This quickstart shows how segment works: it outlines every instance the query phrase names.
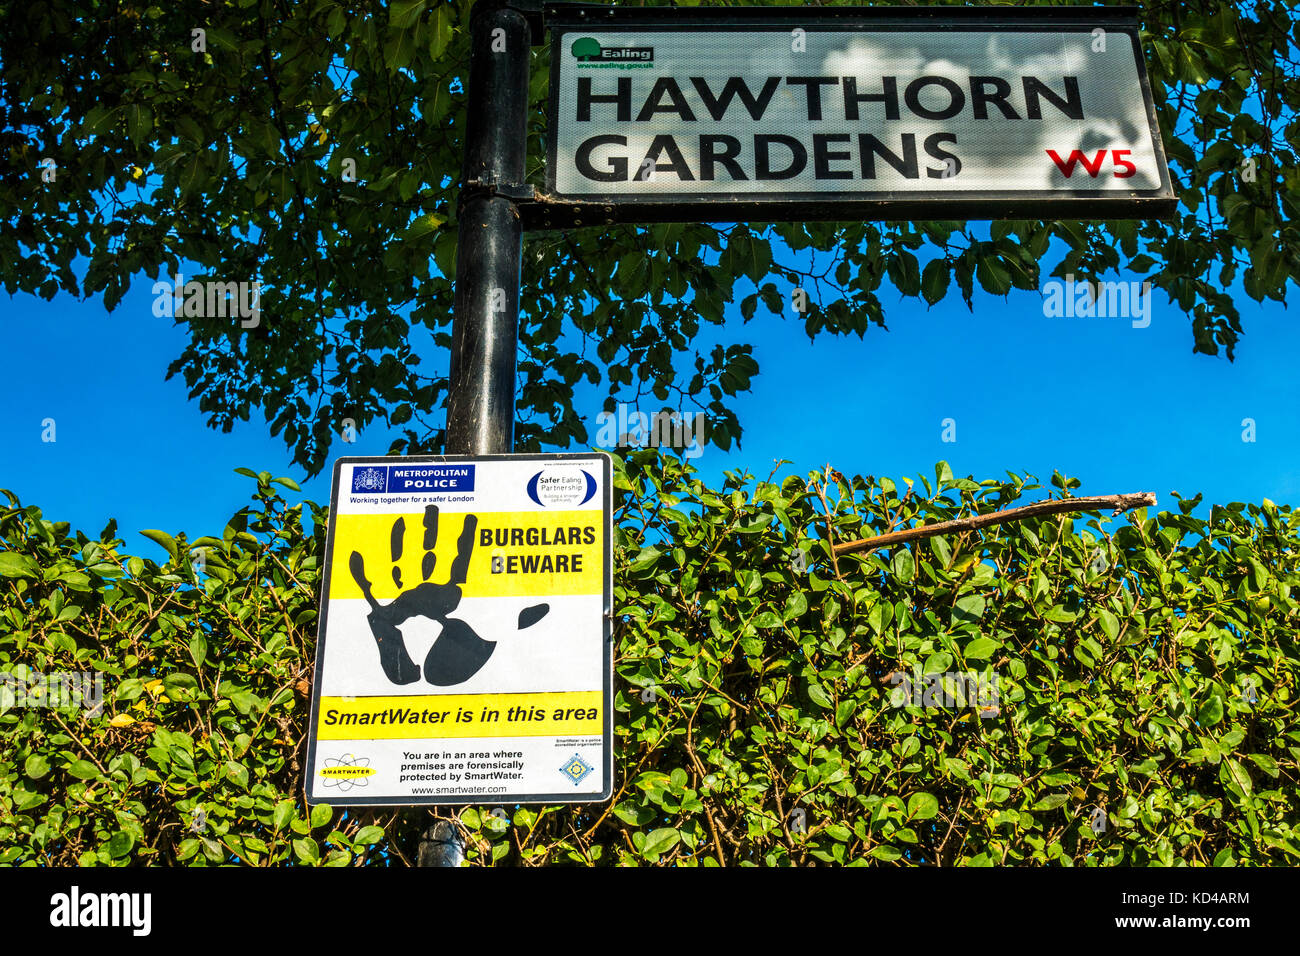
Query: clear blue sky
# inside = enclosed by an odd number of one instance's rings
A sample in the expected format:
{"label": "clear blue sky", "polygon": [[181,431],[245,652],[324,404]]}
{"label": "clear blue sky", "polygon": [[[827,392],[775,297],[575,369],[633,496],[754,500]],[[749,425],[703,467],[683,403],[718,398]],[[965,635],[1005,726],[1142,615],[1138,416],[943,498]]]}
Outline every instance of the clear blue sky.
{"label": "clear blue sky", "polygon": [[[1039,294],[1014,290],[1006,300],[978,293],[973,315],[957,300],[929,309],[884,292],[890,332],[872,329],[863,340],[824,338],[810,344],[797,317],[758,316],[742,327],[738,307],[719,339],[753,342],[762,372],[736,402],[745,431],[742,449],[724,453],[710,447],[695,463],[710,481],[738,467],[765,477],[778,457],[794,461],[784,471],[806,472],[829,462],[845,474],[932,475],[935,461],[946,458],[957,474],[1001,478],[1006,470],[1033,472],[1046,484],[1054,469],[1084,479],[1080,494],[1155,490],[1163,507],[1174,507],[1170,489],[1189,497],[1203,491],[1207,504],[1270,499],[1300,506],[1300,340],[1282,306],[1239,299],[1245,330],[1234,361],[1194,354],[1188,319],[1156,292],[1150,327],[1135,330],[1127,319],[1044,317]],[[5,346],[4,416],[0,416],[0,486],[94,537],[113,516],[130,548],[157,557],[161,550],[134,532],[146,528],[214,535],[247,500],[252,482],[231,472],[237,465],[292,476],[317,501],[328,502],[329,469],[310,481],[289,463],[289,454],[256,412],[228,436],[209,429],[181,379],[164,382],[165,368],[186,344],[185,329],[153,315],[149,280],[140,276],[118,309],[109,315],[98,300],[0,298],[0,330]],[[390,436],[371,430],[335,454],[384,454]],[[581,397],[593,441],[601,394],[594,389]],[[956,443],[940,440],[944,418],[956,420]],[[1242,442],[1243,418],[1256,421],[1257,441]],[[46,418],[55,420],[56,442],[41,441]]]}

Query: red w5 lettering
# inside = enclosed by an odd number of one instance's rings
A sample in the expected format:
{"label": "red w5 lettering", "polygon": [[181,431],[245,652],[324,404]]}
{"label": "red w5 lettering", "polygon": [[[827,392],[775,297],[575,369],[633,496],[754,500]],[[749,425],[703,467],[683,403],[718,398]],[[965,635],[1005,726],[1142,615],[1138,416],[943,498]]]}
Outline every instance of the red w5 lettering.
{"label": "red w5 lettering", "polygon": [[[1091,178],[1095,178],[1100,174],[1107,150],[1098,150],[1091,159],[1080,149],[1073,149],[1066,159],[1062,159],[1056,150],[1050,149],[1045,151],[1066,178],[1072,177],[1077,164],[1082,166]],[[1115,178],[1127,178],[1136,174],[1137,168],[1134,163],[1125,157],[1131,155],[1131,150],[1110,150],[1114,166],[1118,167],[1114,173]]]}

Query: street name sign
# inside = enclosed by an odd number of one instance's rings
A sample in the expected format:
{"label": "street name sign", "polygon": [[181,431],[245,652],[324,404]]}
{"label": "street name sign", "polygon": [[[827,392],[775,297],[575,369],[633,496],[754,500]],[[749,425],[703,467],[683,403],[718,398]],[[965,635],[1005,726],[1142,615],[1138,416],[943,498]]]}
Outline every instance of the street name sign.
{"label": "street name sign", "polygon": [[596,802],[609,799],[612,791],[612,502],[610,457],[602,454],[342,458],[335,463],[309,734],[306,789],[308,802],[344,805]]}
{"label": "street name sign", "polygon": [[570,204],[569,222],[585,211],[588,221],[682,221],[1055,218],[1086,219],[1149,218],[1173,214],[1175,203],[1148,84],[1134,8],[612,8],[556,3],[544,9],[551,42],[550,123],[546,211]]}

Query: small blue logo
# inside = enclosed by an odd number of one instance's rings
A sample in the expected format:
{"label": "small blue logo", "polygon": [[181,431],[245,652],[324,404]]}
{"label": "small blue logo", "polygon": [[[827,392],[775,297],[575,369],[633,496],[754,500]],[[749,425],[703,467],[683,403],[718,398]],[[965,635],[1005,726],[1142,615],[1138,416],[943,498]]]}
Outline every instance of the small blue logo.
{"label": "small blue logo", "polygon": [[475,480],[475,466],[471,464],[442,464],[438,465],[382,465],[358,467],[352,472],[352,494],[371,494],[425,492],[469,492],[474,490]]}
{"label": "small blue logo", "polygon": [[576,786],[592,772],[593,768],[582,759],[576,752],[572,758],[563,765],[560,769]]}
{"label": "small blue logo", "polygon": [[357,468],[353,471],[352,489],[353,493],[381,493],[385,491],[387,474],[386,469],[377,467]]}
{"label": "small blue logo", "polygon": [[531,500],[543,507],[554,505],[568,506],[583,505],[595,495],[598,486],[595,478],[585,470],[580,470],[578,474],[562,473],[555,475],[547,475],[544,470],[537,473],[527,482],[526,492]]}

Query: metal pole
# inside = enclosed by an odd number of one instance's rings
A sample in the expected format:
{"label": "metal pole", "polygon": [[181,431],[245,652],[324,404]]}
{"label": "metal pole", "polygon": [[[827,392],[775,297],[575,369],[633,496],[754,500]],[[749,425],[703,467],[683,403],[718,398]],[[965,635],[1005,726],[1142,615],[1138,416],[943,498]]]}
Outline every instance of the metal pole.
{"label": "metal pole", "polygon": [[449,454],[507,454],[513,451],[516,355],[523,228],[516,200],[532,193],[524,187],[531,31],[529,20],[506,0],[479,0],[472,9],[469,98],[459,224],[446,447]]}
{"label": "metal pole", "polygon": [[464,844],[458,826],[454,823],[444,820],[438,820],[426,830],[419,845],[417,859],[417,867],[459,867],[464,858]]}
{"label": "metal pole", "polygon": [[[531,34],[530,21],[507,0],[478,0],[471,11],[471,44],[468,111],[459,217],[446,449],[449,454],[487,455],[512,453],[515,406],[515,382],[523,229],[516,200],[532,195],[524,184]],[[417,855],[417,867],[458,867],[464,859],[464,839],[455,824],[440,820],[426,831]]]}

